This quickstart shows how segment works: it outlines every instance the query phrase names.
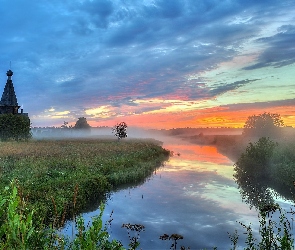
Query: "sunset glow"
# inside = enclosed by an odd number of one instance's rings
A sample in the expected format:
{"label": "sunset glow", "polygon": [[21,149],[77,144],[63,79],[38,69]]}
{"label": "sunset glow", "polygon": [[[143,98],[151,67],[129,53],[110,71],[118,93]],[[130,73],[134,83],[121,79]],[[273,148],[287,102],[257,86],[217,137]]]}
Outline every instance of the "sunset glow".
{"label": "sunset glow", "polygon": [[282,1],[213,1],[209,0],[193,1],[189,0],[157,1],[148,0],[140,2],[115,0],[51,1],[47,2],[35,1],[26,4],[20,0],[3,2],[0,18],[2,33],[6,37],[0,41],[2,53],[0,68],[2,87],[6,81],[5,72],[11,67],[14,73],[13,81],[19,104],[29,115],[33,126],[61,126],[65,121],[73,126],[79,117],[85,117],[91,126],[112,126],[118,122],[124,121],[131,126],[164,129],[180,127],[243,127],[248,116],[266,112],[279,113],[286,125],[295,127],[295,57],[294,52],[295,30],[295,2],[290,0]]}

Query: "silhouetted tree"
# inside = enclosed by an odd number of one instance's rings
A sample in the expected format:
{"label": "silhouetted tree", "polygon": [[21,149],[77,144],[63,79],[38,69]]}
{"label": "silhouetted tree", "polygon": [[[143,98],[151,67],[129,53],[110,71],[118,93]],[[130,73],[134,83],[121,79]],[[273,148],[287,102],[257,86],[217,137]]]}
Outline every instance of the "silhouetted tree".
{"label": "silhouetted tree", "polygon": [[88,123],[86,118],[85,117],[82,117],[78,118],[78,119],[74,127],[74,129],[90,129],[91,127]]}
{"label": "silhouetted tree", "polygon": [[244,126],[243,133],[243,135],[247,136],[264,137],[276,137],[280,135],[281,129],[284,125],[284,123],[279,114],[273,113],[268,113],[264,113],[259,115],[255,115],[249,116]]}
{"label": "silhouetted tree", "polygon": [[119,122],[121,123],[117,123],[114,127],[112,132],[116,134],[113,134],[118,137],[118,140],[122,139],[127,137],[127,124],[124,122]]}
{"label": "silhouetted tree", "polygon": [[63,125],[61,125],[61,128],[67,129],[68,127],[68,122],[64,121]]}
{"label": "silhouetted tree", "polygon": [[16,140],[20,140],[24,139],[26,140],[32,137],[30,126],[30,120],[28,116],[21,115],[5,114],[1,114],[0,117],[0,139],[3,140],[11,140],[9,139]]}

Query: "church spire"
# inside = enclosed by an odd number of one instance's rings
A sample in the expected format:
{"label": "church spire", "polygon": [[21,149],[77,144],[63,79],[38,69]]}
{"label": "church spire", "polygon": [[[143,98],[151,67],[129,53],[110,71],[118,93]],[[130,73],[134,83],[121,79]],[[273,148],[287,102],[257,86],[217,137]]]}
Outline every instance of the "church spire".
{"label": "church spire", "polygon": [[8,78],[4,89],[0,103],[0,114],[10,113],[14,114],[18,113],[18,110],[20,106],[18,106],[17,100],[13,84],[12,79],[13,72],[9,69],[6,74]]}

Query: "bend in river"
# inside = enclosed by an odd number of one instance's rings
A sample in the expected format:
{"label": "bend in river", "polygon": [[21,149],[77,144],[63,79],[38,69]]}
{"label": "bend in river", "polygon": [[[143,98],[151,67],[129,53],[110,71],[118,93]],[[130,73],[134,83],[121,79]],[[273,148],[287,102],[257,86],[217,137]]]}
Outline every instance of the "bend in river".
{"label": "bend in river", "polygon": [[[257,211],[254,209],[250,210],[248,205],[243,202],[236,184],[233,179],[233,162],[219,153],[215,147],[195,145],[183,140],[166,137],[164,141],[164,147],[175,153],[164,166],[160,168],[143,184],[133,188],[122,189],[112,193],[107,201],[103,218],[107,221],[113,210],[113,220],[109,230],[112,238],[120,240],[127,249],[129,241],[126,229],[121,227],[123,223],[140,224],[145,225],[145,231],[140,233],[140,249],[169,249],[172,243],[158,239],[160,235],[177,233],[185,237],[177,244],[194,249],[212,249],[217,246],[219,250],[232,248],[228,233],[233,234],[236,228],[240,236],[239,241],[239,246],[243,246],[245,241],[244,230],[238,222],[247,224],[252,223],[253,228],[258,228]],[[73,224],[69,221],[63,230],[65,234],[72,236]],[[100,212],[96,210],[82,215],[86,221],[91,221],[91,217],[96,215]],[[280,202],[282,206],[289,207],[289,202]]]}

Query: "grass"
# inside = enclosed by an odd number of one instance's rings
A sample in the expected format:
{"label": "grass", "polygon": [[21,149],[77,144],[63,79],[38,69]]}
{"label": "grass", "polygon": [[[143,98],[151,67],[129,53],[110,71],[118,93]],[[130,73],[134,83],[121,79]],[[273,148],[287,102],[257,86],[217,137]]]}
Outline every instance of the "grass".
{"label": "grass", "polygon": [[75,214],[87,209],[93,202],[103,198],[110,190],[115,189],[124,184],[134,184],[142,181],[147,177],[169,156],[169,152],[154,142],[141,140],[128,140],[119,142],[115,140],[81,139],[68,139],[66,140],[45,140],[22,142],[4,142],[0,143],[0,190],[4,190],[9,184],[12,179],[18,179],[16,184],[20,198],[26,201],[29,208],[34,208],[35,212],[36,223],[41,223],[49,224],[54,222],[62,224],[66,218],[70,218]]}
{"label": "grass", "polygon": [[85,226],[84,219],[81,217],[76,218],[76,224],[77,232],[73,241],[71,243],[68,238],[62,235],[60,235],[55,227],[46,227],[44,224],[34,225],[34,218],[35,209],[32,210],[28,209],[27,203],[19,196],[15,181],[12,181],[9,187],[8,185],[0,196],[0,214],[1,218],[0,229],[0,249],[20,249],[25,250],[29,249],[62,250],[100,249],[109,250],[123,250],[122,244],[116,240],[109,241],[110,236],[106,227],[107,225],[103,226],[102,217],[105,205],[101,204],[100,209],[100,214],[94,217],[91,225]]}
{"label": "grass", "polygon": [[[169,152],[152,142],[136,140],[130,141],[96,140],[59,140],[51,141],[9,142],[0,143],[0,198],[0,249],[124,249],[118,240],[109,241],[109,234],[102,223],[103,205],[101,205],[100,214],[94,218],[90,226],[86,227],[82,217],[75,218],[77,232],[72,242],[63,236],[59,235],[56,230],[67,217],[74,216],[96,200],[104,196],[109,190],[117,188],[121,185],[141,182],[164,160],[169,156]],[[274,207],[266,206],[260,208],[259,219],[259,238],[255,239],[251,225],[240,224],[246,231],[246,249],[293,249],[294,241],[291,231],[291,225],[282,209],[275,205]],[[294,157],[294,147],[288,144],[286,148],[275,155],[274,165],[279,163],[293,169]],[[144,230],[144,225],[123,224],[127,229],[130,242],[129,249],[136,249],[140,246],[139,237],[139,232]],[[159,236],[161,240],[173,240],[170,249],[177,249],[178,241],[184,238],[181,234],[166,235]],[[237,249],[239,236],[236,230],[233,235],[229,235],[233,249]],[[278,213],[279,221],[276,222],[273,218],[274,213]],[[130,231],[136,231],[135,236],[131,236]],[[179,249],[186,249],[182,245]],[[259,156],[265,156],[254,152]]]}

